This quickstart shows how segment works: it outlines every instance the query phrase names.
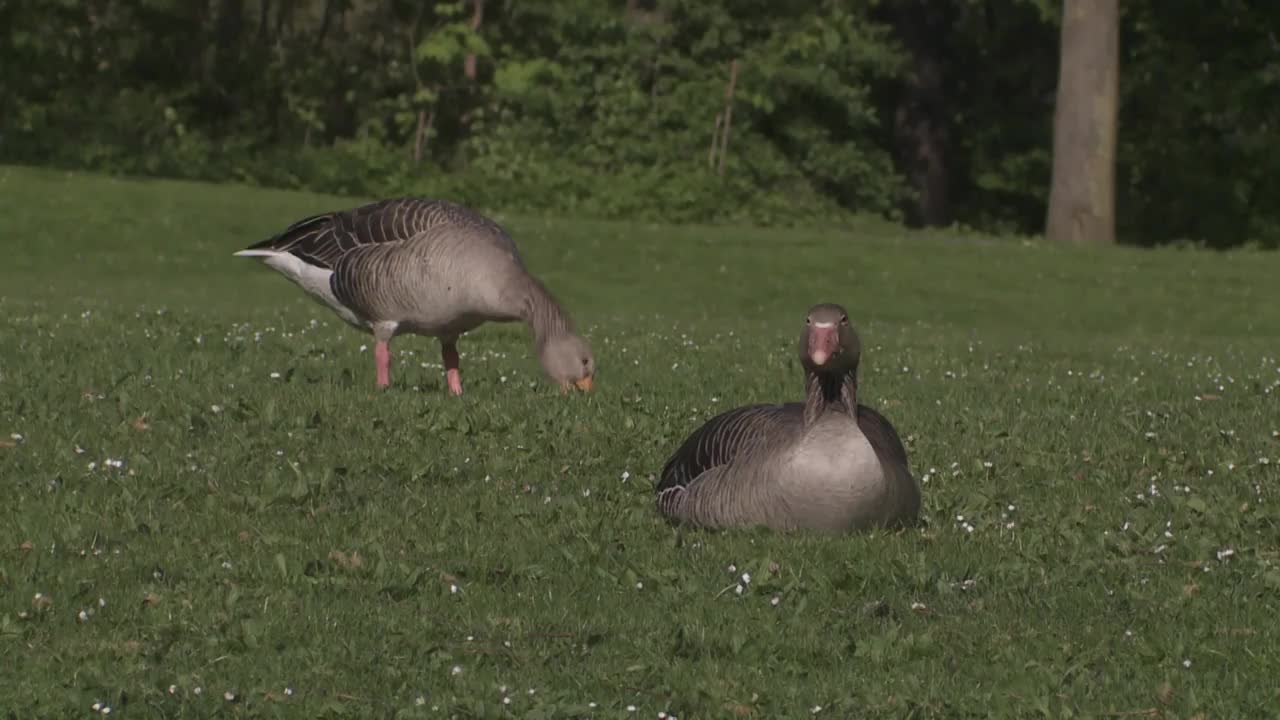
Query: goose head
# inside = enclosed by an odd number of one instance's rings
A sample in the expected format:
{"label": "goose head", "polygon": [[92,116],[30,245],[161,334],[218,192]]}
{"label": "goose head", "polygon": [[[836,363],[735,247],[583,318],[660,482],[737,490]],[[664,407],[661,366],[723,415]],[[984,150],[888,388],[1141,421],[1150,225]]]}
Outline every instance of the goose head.
{"label": "goose head", "polygon": [[806,371],[817,374],[842,375],[856,370],[861,350],[860,339],[850,323],[845,309],[839,305],[824,302],[811,308],[806,315],[806,324],[799,343],[800,360]]}
{"label": "goose head", "polygon": [[593,387],[595,368],[594,357],[589,345],[583,338],[571,332],[555,335],[545,343],[540,352],[539,359],[544,371],[552,381],[560,385],[562,393],[568,392],[572,386],[584,391],[590,391]]}

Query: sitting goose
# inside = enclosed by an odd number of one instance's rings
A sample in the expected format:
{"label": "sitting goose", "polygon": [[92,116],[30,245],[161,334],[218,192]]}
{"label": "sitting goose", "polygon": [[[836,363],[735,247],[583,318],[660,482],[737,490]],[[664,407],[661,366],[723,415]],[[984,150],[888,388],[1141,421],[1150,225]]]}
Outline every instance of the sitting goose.
{"label": "sitting goose", "polygon": [[567,393],[571,386],[590,391],[596,365],[588,343],[575,332],[570,317],[540,281],[527,272],[511,237],[494,221],[461,205],[441,200],[402,198],[371,203],[346,211],[321,214],[302,219],[275,236],[234,254],[260,258],[357,328],[374,335],[378,386],[390,384],[390,340],[404,332],[439,338],[449,388],[454,395],[462,395],[457,338],[487,321],[523,321],[531,327],[537,354],[545,373]]}
{"label": "sitting goose", "polygon": [[744,406],[714,417],[693,433],[665,464],[657,490],[658,511],[673,521],[711,528],[741,525],[764,525],[777,530],[806,529],[835,533],[881,526],[914,524],[920,505],[920,490],[909,470],[905,449],[892,425],[876,411],[857,403],[857,371],[861,344],[842,306],[821,303],[809,311],[798,349],[806,375],[806,402]]}

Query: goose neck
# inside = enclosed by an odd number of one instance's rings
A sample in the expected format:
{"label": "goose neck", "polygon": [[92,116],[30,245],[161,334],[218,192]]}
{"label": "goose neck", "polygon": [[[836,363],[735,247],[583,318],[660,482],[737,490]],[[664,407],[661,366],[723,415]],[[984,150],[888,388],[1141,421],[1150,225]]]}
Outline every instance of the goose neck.
{"label": "goose neck", "polygon": [[842,413],[856,419],[857,395],[856,369],[839,374],[821,373],[810,371],[806,373],[806,399],[804,411],[804,423],[806,428],[810,427],[829,411]]}
{"label": "goose neck", "polygon": [[540,350],[553,338],[572,331],[572,323],[560,304],[541,282],[531,276],[527,276],[527,289],[521,311],[522,319],[531,327],[536,348]]}

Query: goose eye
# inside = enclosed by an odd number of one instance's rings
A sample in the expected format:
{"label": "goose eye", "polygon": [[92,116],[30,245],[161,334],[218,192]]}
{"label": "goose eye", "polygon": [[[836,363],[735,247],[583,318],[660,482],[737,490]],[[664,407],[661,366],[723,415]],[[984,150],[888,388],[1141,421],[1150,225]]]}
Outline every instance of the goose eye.
{"label": "goose eye", "polygon": [[581,363],[585,368],[589,363],[589,362],[588,358],[583,357],[585,358],[581,358]]}
{"label": "goose eye", "polygon": [[812,318],[810,317],[806,317],[806,325],[812,325]]}
{"label": "goose eye", "polygon": [[843,325],[848,325],[849,323],[847,315],[842,315],[840,322]]}

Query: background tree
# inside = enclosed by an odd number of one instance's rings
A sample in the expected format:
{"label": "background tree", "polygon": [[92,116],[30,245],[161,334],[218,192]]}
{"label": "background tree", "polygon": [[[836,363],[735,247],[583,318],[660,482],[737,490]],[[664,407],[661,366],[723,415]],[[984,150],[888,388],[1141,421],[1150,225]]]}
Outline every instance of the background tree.
{"label": "background tree", "polygon": [[[1042,233],[1048,215],[1062,11],[1060,0],[814,0],[781,12],[766,0],[546,0],[441,0],[5,0],[0,3],[0,160],[121,173],[224,180],[369,196],[414,193],[444,195],[484,207],[637,219],[839,224],[859,214],[1008,233]],[[1280,244],[1280,39],[1280,3],[1221,0],[1210,14],[1196,0],[1125,0],[1118,18],[1125,71],[1118,79],[1119,126],[1132,128],[1115,145],[1115,235],[1128,243]],[[738,64],[724,177],[707,158],[734,59]]]}
{"label": "background tree", "polygon": [[1054,123],[1053,168],[1046,232],[1048,239],[1076,243],[1113,243],[1115,239],[1115,180],[1118,106],[1119,16],[1118,0],[1064,0],[1058,84]]}
{"label": "background tree", "polygon": [[951,221],[949,157],[952,119],[947,90],[948,56],[954,54],[949,41],[960,10],[955,3],[932,0],[896,0],[885,5],[885,13],[906,53],[907,61],[895,90],[896,97],[892,100],[892,129],[896,162],[904,174],[912,193],[905,205],[906,221],[917,225],[946,225]]}

